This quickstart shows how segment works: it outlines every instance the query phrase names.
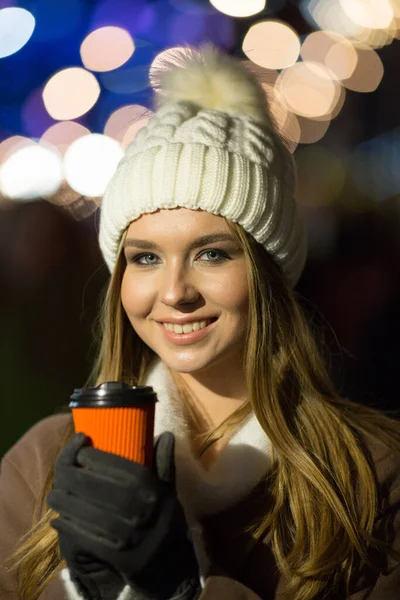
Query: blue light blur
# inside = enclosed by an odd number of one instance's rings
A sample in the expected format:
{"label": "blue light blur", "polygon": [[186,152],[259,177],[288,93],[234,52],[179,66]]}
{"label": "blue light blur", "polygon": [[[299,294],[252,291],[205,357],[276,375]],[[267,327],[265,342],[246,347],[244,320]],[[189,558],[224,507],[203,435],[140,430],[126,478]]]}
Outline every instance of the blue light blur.
{"label": "blue light blur", "polygon": [[9,56],[17,52],[28,42],[31,37],[35,27],[35,20],[32,14],[24,9],[16,7],[8,7],[0,9],[0,59]]}
{"label": "blue light blur", "polygon": [[400,127],[395,130],[382,134],[359,145],[353,154],[349,162],[349,170],[355,182],[360,190],[368,196],[378,201],[382,201],[395,195],[400,193]]}

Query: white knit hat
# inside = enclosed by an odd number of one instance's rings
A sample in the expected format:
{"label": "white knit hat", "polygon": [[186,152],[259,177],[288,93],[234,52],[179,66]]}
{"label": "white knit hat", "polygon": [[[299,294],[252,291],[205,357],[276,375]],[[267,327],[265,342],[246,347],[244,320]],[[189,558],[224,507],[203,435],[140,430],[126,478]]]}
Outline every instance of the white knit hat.
{"label": "white knit hat", "polygon": [[164,61],[160,69],[152,74],[157,110],[129,146],[106,190],[101,204],[99,243],[104,258],[111,273],[114,267],[122,234],[130,223],[146,213],[178,207],[203,210],[238,223],[262,245],[281,268],[292,287],[297,283],[306,259],[306,236],[294,198],[294,160],[276,132],[268,110],[265,93],[255,77],[236,59],[223,53],[210,44],[198,49],[187,47],[184,53],[176,54],[171,62]]}

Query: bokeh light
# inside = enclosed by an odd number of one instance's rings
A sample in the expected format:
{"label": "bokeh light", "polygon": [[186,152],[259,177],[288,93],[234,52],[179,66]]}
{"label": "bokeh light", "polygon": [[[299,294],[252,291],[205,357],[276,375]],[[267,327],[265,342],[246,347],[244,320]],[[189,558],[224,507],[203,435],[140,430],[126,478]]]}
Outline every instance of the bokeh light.
{"label": "bokeh light", "polygon": [[64,121],[55,124],[48,128],[43,134],[40,139],[41,142],[46,142],[56,147],[59,152],[63,156],[72,142],[81,137],[90,133],[89,129],[78,123],[70,121]]}
{"label": "bokeh light", "polygon": [[96,30],[89,34],[82,43],[80,49],[81,58],[84,66],[88,69],[93,71],[102,72],[110,71],[119,67],[128,61],[133,54],[135,49],[134,42],[129,32],[119,27],[107,26]]}
{"label": "bokeh light", "polygon": [[28,146],[35,145],[34,141],[24,136],[17,135],[7,138],[0,143],[0,165],[4,163],[8,158],[10,156],[18,150],[24,147]]}
{"label": "bokeh light", "polygon": [[346,37],[353,37],[364,28],[360,25],[354,22],[343,10],[338,0],[303,0],[301,4],[301,10],[304,16],[311,25],[319,27],[322,30],[326,30],[335,32],[341,34]]}
{"label": "bokeh light", "polygon": [[358,56],[357,52],[352,43],[343,36],[334,32],[326,31],[318,31],[310,34],[305,38],[300,51],[301,56],[304,61],[317,62],[326,66],[331,72],[331,76],[338,80],[346,79],[351,76],[355,69],[357,64]]}
{"label": "bokeh light", "polygon": [[29,11],[22,8],[14,7],[8,7],[0,10],[0,58],[4,58],[13,54],[20,50],[30,39],[35,28],[35,20],[33,16]]}
{"label": "bokeh light", "polygon": [[140,91],[147,89],[149,84],[148,77],[148,69],[147,65],[140,65],[136,67],[123,67],[119,69],[108,72],[99,73],[98,76],[103,86],[106,90],[115,94],[128,95],[134,94]]}
{"label": "bokeh light", "polygon": [[299,139],[299,143],[306,144],[313,144],[322,139],[327,132],[331,121],[329,119],[321,120],[311,119],[299,116],[297,116],[300,132]]}
{"label": "bokeh light", "polygon": [[329,71],[324,67],[317,63],[307,61],[298,63],[281,72],[277,80],[276,85],[277,91],[279,95],[291,111],[298,115],[310,118],[326,116],[330,118],[330,116],[340,98],[340,84],[336,81],[331,79]]}
{"label": "bokeh light", "polygon": [[0,187],[1,193],[12,199],[28,200],[43,196],[45,197],[55,193],[62,181],[63,177],[63,170],[61,157],[57,152],[38,144],[32,144],[19,149],[13,153],[0,167]]}
{"label": "bokeh light", "polygon": [[375,137],[360,144],[351,155],[348,167],[353,180],[361,192],[378,202],[394,196],[400,194],[400,170],[398,166],[400,162],[400,128],[395,129]]}
{"label": "bokeh light", "polygon": [[153,113],[148,109],[141,105],[134,104],[121,107],[121,108],[113,112],[107,121],[104,128],[104,134],[117,140],[122,146],[124,148],[133,140],[137,133],[147,122]]}
{"label": "bokeh light", "polygon": [[98,82],[93,74],[80,67],[71,67],[60,71],[53,76],[47,83],[43,91],[43,101],[48,112],[55,120],[69,120],[77,118],[84,114],[92,108],[96,102],[100,94],[100,87]]}
{"label": "bokeh light", "polygon": [[380,29],[390,26],[393,16],[393,9],[389,0],[339,0],[340,5],[345,14],[355,23],[365,28]]}
{"label": "bokeh light", "polygon": [[[279,74],[277,71],[267,70],[257,76],[265,92],[270,114],[274,124],[283,142],[290,152],[294,152],[300,140],[300,128],[296,117],[287,107],[276,92],[275,83]],[[253,72],[253,68],[247,67]]]}
{"label": "bokeh light", "polygon": [[305,18],[312,26],[316,26],[323,30],[328,30],[339,33],[348,38],[365,43],[372,47],[378,48],[391,43],[398,33],[398,25],[397,20],[400,10],[398,0],[361,0],[302,0],[300,8]]}
{"label": "bokeh light", "polygon": [[66,211],[74,220],[79,221],[86,219],[91,215],[97,211],[99,204],[98,199],[93,198],[80,195],[79,194],[78,198],[64,207]]}
{"label": "bokeh light", "polygon": [[125,134],[122,140],[121,145],[124,151],[128,145],[134,140],[139,130],[144,126],[145,126],[151,116],[152,112],[148,112],[139,118],[135,122],[130,125]]}
{"label": "bokeh light", "polygon": [[347,89],[365,93],[374,91],[378,86],[382,79],[384,72],[383,64],[377,52],[366,45],[357,43],[356,46],[358,57],[356,68],[350,77],[342,81],[342,83]]}
{"label": "bokeh light", "polygon": [[258,13],[265,8],[266,0],[210,0],[210,2],[216,9],[225,14],[234,17],[246,17],[254,15]]}
{"label": "bokeh light", "polygon": [[300,48],[300,42],[298,34],[288,24],[275,20],[268,20],[253,25],[248,31],[243,41],[242,48],[246,56],[252,61],[258,65],[268,69],[282,69],[294,64],[299,56]]}
{"label": "bokeh light", "polygon": [[117,167],[118,163],[123,156],[123,150],[120,144],[113,138],[100,134],[89,134],[78,139],[71,144],[65,154],[64,161],[65,179],[73,189],[83,195],[91,197],[103,196],[106,187]]}
{"label": "bokeh light", "polygon": [[51,203],[64,208],[65,209],[81,197],[81,194],[72,189],[67,182],[63,180],[59,188],[54,194],[47,197],[46,200]]}

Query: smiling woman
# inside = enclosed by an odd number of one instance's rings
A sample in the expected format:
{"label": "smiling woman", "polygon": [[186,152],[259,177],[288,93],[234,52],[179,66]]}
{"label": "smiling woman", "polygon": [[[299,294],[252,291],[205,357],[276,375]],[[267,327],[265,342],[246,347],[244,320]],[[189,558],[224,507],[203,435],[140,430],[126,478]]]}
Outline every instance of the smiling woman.
{"label": "smiling woman", "polygon": [[65,590],[69,599],[102,600],[322,600],[396,600],[400,583],[400,425],[393,416],[340,397],[330,379],[313,334],[294,291],[306,259],[306,237],[294,198],[294,163],[276,133],[261,86],[238,61],[208,46],[201,49],[188,48],[162,67],[157,88],[163,90],[152,117],[132,142],[107,188],[101,208],[99,244],[111,275],[99,320],[99,352],[88,385],[122,380],[133,386],[152,386],[157,394],[153,469],[96,449],[83,434],[75,433],[70,415],[55,415],[37,424],[4,456],[0,481],[1,562],[0,595],[13,600],[59,600]]}
{"label": "smiling woman", "polygon": [[[220,416],[222,401],[229,412],[228,390],[224,388],[235,389],[237,395],[245,396],[245,385],[243,367],[243,350],[247,328],[248,294],[246,261],[242,250],[230,233],[224,218],[205,211],[195,211],[184,208],[177,208],[144,215],[129,225],[124,243],[127,266],[122,279],[121,301],[130,322],[138,336],[175,372],[179,372],[197,398],[197,402],[204,408],[214,423],[212,407],[216,407]],[[199,322],[209,320],[217,317],[217,321],[192,333],[172,332],[159,327],[159,323],[174,323],[178,326],[188,322]],[[133,246],[157,250],[160,256],[149,254],[136,256]],[[143,264],[137,262],[139,257],[155,260]],[[210,258],[211,253],[220,253],[218,260]],[[212,243],[219,248],[201,249]],[[205,236],[200,236],[203,231],[210,232]],[[157,244],[151,243],[151,239],[157,240]]]}

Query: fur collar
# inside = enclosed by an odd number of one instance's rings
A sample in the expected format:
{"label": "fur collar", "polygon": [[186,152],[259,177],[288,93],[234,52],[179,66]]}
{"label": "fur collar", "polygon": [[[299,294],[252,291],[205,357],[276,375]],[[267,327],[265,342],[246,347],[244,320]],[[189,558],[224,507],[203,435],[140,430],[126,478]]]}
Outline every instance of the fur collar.
{"label": "fur collar", "polygon": [[152,386],[156,393],[159,401],[156,405],[155,426],[155,436],[167,430],[173,433],[176,441],[175,456],[178,495],[185,510],[188,521],[196,521],[202,516],[214,514],[228,508],[246,496],[259,482],[269,469],[271,464],[270,441],[262,429],[254,415],[250,415],[246,421],[236,431],[209,470],[205,471],[193,455],[190,447],[188,425],[179,409],[180,397],[174,380],[165,364],[157,356],[149,368],[144,385]]}

